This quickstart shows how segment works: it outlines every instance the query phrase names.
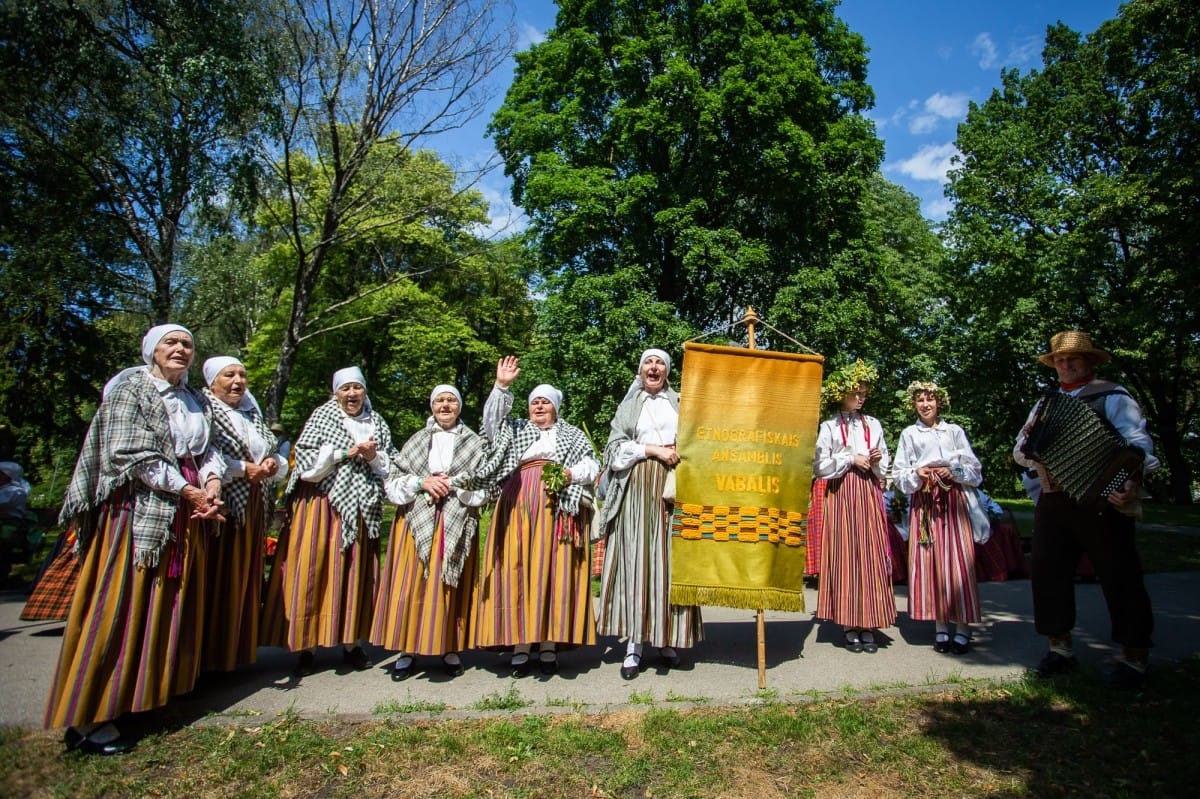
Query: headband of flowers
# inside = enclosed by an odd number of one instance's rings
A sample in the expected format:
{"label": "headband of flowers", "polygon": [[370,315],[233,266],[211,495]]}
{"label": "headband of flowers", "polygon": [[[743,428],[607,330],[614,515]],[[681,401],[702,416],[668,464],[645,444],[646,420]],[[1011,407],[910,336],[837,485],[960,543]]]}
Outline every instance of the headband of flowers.
{"label": "headband of flowers", "polygon": [[949,408],[950,404],[950,398],[948,392],[943,388],[931,381],[914,381],[910,383],[905,392],[910,402],[914,402],[921,393],[932,393],[938,402],[939,410],[943,411]]}
{"label": "headband of flowers", "polygon": [[838,407],[846,395],[856,390],[860,385],[873,386],[879,379],[878,373],[874,365],[864,362],[861,358],[833,372],[823,382],[821,390],[821,402],[824,407]]}

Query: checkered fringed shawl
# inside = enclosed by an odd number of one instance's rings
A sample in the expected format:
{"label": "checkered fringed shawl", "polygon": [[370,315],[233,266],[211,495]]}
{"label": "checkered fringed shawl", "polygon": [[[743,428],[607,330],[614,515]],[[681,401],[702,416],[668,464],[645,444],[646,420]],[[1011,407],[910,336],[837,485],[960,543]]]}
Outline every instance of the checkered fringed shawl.
{"label": "checkered fringed shawl", "polygon": [[[638,391],[634,396],[621,402],[610,425],[610,435],[605,448],[604,459],[605,463],[611,463],[622,443],[636,440],[636,426],[648,396],[645,391]],[[632,468],[617,473],[610,469],[608,473],[607,488],[595,527],[595,535],[599,538],[605,537],[610,533],[609,526],[617,516],[623,500]],[[663,391],[673,409],[678,413],[679,403],[679,394],[667,386]]]}
{"label": "checkered fringed shawl", "polygon": [[[413,536],[419,558],[427,569],[429,563],[437,525],[437,513],[442,513],[445,550],[441,579],[447,586],[456,587],[478,531],[479,509],[467,507],[452,493],[438,505],[431,505],[427,494],[420,493],[413,501],[399,509],[404,515]],[[401,473],[423,478],[430,476],[429,457],[433,434],[438,428],[431,417],[424,428],[407,440],[394,463]],[[477,468],[487,456],[487,446],[483,438],[460,423],[455,429],[455,442],[453,455],[448,474],[452,476],[469,472]]]}
{"label": "checkered fringed shawl", "polygon": [[[78,533],[80,552],[86,547],[94,529],[94,513],[102,502],[125,483],[131,483],[134,498],[133,531],[135,562],[140,566],[155,567],[171,536],[171,528],[179,498],[171,493],[152,489],[137,478],[137,467],[158,460],[178,467],[168,415],[161,396],[148,374],[139,372],[117,386],[103,400],[89,428],[60,512],[60,525],[74,525]],[[211,425],[212,411],[205,397],[191,388],[184,389],[191,392]]]}
{"label": "checkered fringed shawl", "polygon": [[[241,428],[233,416],[237,411],[215,397],[206,387],[204,392],[213,411],[213,445],[224,455],[243,461],[252,461],[252,456],[248,442],[241,438]],[[222,496],[235,522],[241,525],[246,519],[252,484],[244,476],[233,479],[222,486]],[[261,438],[269,443],[268,456],[276,454],[278,448],[278,442],[266,423],[261,413],[256,409],[251,409],[250,414],[255,430]],[[253,510],[263,514],[267,508],[264,504]],[[260,492],[264,499],[267,492]]]}
{"label": "checkered fringed shawl", "polygon": [[[477,472],[455,484],[465,488],[482,488],[497,485],[519,469],[521,456],[541,435],[540,429],[527,419],[516,419],[506,415],[501,421],[492,441],[490,455]],[[591,444],[582,430],[560,419],[555,423],[556,437],[555,461],[567,468],[589,457],[595,457]],[[582,497],[592,498],[592,485],[570,484],[559,495],[558,508],[569,515],[579,515]]]}
{"label": "checkered fringed shawl", "polygon": [[[340,461],[331,473],[317,484],[317,489],[328,497],[332,508],[342,520],[342,541],[344,549],[352,546],[358,535],[357,519],[362,516],[369,538],[379,538],[384,493],[383,478],[375,476],[369,464],[359,459]],[[341,421],[345,414],[335,399],[330,399],[311,414],[293,448],[295,467],[290,476],[286,494],[290,496],[299,483],[301,474],[313,468],[322,444],[330,444],[337,448],[350,448],[355,442]],[[374,428],[378,451],[384,453],[391,462],[398,454],[391,440],[389,427],[380,415],[371,410],[369,414]]]}

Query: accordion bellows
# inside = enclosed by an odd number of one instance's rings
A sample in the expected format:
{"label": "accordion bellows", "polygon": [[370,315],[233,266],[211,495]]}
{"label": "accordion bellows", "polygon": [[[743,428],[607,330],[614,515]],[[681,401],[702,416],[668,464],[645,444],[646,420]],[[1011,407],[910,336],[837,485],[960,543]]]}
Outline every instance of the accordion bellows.
{"label": "accordion bellows", "polygon": [[1102,507],[1108,495],[1119,489],[1142,468],[1145,454],[1142,449],[1126,442],[1112,425],[1084,402],[1069,395],[1055,392],[1039,400],[1031,427],[1021,450],[1028,459],[1041,463],[1053,478],[1072,499],[1081,504]]}

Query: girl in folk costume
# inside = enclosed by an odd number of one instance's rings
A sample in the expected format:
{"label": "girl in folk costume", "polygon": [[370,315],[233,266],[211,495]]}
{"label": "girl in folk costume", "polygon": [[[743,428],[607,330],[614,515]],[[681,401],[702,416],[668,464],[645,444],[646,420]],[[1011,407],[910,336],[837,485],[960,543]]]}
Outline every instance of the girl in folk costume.
{"label": "girl in folk costume", "polygon": [[255,662],[259,640],[264,552],[270,485],[286,479],[288,468],[286,460],[277,454],[277,440],[267,425],[257,401],[248,389],[246,368],[238,359],[224,355],[205,360],[203,371],[207,387],[204,392],[213,410],[213,440],[226,465],[222,488],[227,518],[209,544],[206,592],[208,603],[201,670],[231,671],[241,665]]}
{"label": "girl in folk costume", "polygon": [[211,410],[205,397],[186,384],[196,345],[190,332],[179,325],[152,327],[141,341],[144,366],[127,369],[110,379],[86,437],[62,507],[60,522],[76,529],[81,563],[45,718],[46,727],[71,725],[64,738],[69,747],[101,755],[127,751],[135,742],[110,723],[125,714],[164,706],[171,696],[192,691],[198,672],[205,603],[204,588],[206,541],[211,521],[223,521],[220,491],[223,461],[210,445]]}
{"label": "girl in folk costume", "polygon": [[480,507],[489,499],[487,491],[467,491],[451,487],[450,478],[478,468],[488,452],[485,440],[460,422],[461,395],[455,387],[445,384],[436,386],[430,394],[431,415],[424,428],[409,438],[402,448],[385,486],[388,498],[399,507],[391,532],[370,640],[373,644],[401,652],[389,673],[394,681],[406,680],[414,671],[414,655],[440,656],[446,673],[453,678],[464,672],[459,653],[470,644],[470,615],[474,604],[478,565],[476,546]]}
{"label": "girl in folk costume", "polygon": [[844,644],[851,652],[877,652],[876,631],[894,624],[896,612],[891,582],[887,521],[881,485],[890,460],[880,421],[860,413],[870,388],[879,379],[874,367],[860,360],[831,374],[822,387],[822,403],[837,410],[833,416],[819,425],[813,475],[826,480],[817,616],[843,625]]}
{"label": "girl in folk costume", "polygon": [[[969,624],[981,621],[976,575],[974,539],[970,514],[970,502],[978,503],[974,489],[982,480],[981,466],[960,426],[941,420],[940,415],[949,405],[948,392],[931,382],[912,382],[906,392],[920,419],[901,433],[893,468],[895,488],[909,495],[909,616],[914,619],[935,621],[935,651],[966,654],[970,639]],[[950,636],[949,622],[955,623],[954,635]]]}
{"label": "girl in folk costume", "polygon": [[669,473],[680,461],[675,449],[679,396],[669,385],[670,356],[660,349],[647,349],[640,358],[637,377],[617,409],[604,455],[610,478],[597,525],[599,535],[607,537],[603,560],[598,632],[627,638],[627,652],[620,671],[624,679],[634,679],[640,670],[643,641],[661,649],[661,663],[669,668],[681,665],[677,648],[689,648],[703,638],[700,607],[670,605],[670,534],[668,508],[662,497]]}
{"label": "girl in folk costume", "polygon": [[548,384],[538,385],[529,395],[528,420],[509,417],[514,398],[509,388],[520,372],[517,358],[508,355],[498,362],[495,386],[484,407],[483,430],[493,451],[476,475],[452,480],[457,487],[477,488],[499,482],[501,491],[491,522],[481,562],[480,596],[471,622],[477,647],[514,647],[511,665],[515,676],[527,674],[533,644],[539,644],[539,666],[544,674],[557,672],[557,645],[581,645],[595,643],[586,537],[587,520],[580,515],[590,511],[592,488],[600,467],[584,431],[558,418],[563,393]]}
{"label": "girl in folk costume", "polygon": [[359,671],[372,665],[359,642],[369,637],[372,623],[379,554],[384,482],[396,453],[387,423],[371,407],[362,373],[356,366],[335,371],[332,381],[333,397],[312,412],[294,446],[295,465],[285,493],[290,521],[282,532],[266,593],[264,609],[264,643],[300,652],[295,671],[301,677],[315,670],[315,646],[343,647],[343,661]]}

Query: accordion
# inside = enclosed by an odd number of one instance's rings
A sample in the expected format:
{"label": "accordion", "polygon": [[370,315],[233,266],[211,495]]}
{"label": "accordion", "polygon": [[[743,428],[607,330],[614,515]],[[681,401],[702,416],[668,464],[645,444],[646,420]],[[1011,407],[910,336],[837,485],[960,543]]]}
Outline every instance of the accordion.
{"label": "accordion", "polygon": [[1080,504],[1102,508],[1108,495],[1118,490],[1141,469],[1145,455],[1143,450],[1126,442],[1112,425],[1084,402],[1069,395],[1056,392],[1044,396],[1035,410],[1034,417],[1021,451],[1028,459],[1041,463],[1053,478],[1071,498]]}

